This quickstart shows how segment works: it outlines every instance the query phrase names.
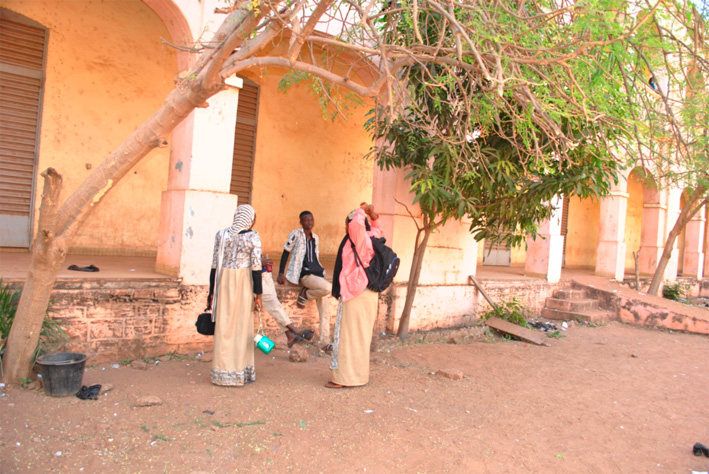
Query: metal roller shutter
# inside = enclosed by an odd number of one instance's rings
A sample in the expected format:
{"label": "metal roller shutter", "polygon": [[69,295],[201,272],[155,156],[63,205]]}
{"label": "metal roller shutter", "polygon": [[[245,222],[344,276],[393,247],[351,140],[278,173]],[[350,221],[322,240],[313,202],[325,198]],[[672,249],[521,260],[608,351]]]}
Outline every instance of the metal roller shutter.
{"label": "metal roller shutter", "polygon": [[44,73],[44,61],[48,34],[46,29],[25,18],[0,8],[0,221],[0,246],[28,247],[30,238],[30,227],[33,205],[33,189],[38,149]]}
{"label": "metal roller shutter", "polygon": [[239,97],[235,135],[230,193],[239,196],[238,204],[250,204],[252,196],[252,185],[258,115],[259,86],[251,81],[244,79],[243,87],[239,93]]}

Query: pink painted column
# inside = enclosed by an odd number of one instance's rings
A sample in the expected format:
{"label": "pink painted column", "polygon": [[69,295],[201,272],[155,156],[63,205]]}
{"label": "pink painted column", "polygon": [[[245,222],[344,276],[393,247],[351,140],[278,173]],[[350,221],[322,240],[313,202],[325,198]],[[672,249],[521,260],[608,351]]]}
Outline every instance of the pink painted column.
{"label": "pink painted column", "polygon": [[560,279],[563,255],[563,246],[564,238],[561,234],[562,198],[558,196],[553,199],[552,204],[555,209],[551,218],[540,224],[538,235],[535,240],[531,237],[527,237],[527,247],[525,265],[525,275],[544,278],[551,283],[557,283]]}
{"label": "pink painted column", "polygon": [[646,188],[644,190],[645,199],[643,207],[641,237],[640,256],[638,264],[639,268],[639,273],[643,275],[653,275],[657,266],[658,262],[661,257],[666,236],[667,206],[667,193],[653,188]]}
{"label": "pink painted column", "polygon": [[601,203],[599,229],[599,241],[596,256],[595,274],[612,277],[619,281],[623,280],[626,247],[624,236],[627,206],[628,196],[626,179],[621,179],[619,183],[612,188],[610,195],[602,198]]}
{"label": "pink painted column", "polygon": [[689,276],[700,279],[704,276],[704,254],[703,249],[704,245],[705,215],[705,209],[703,208],[690,220],[685,229],[685,246],[683,264],[683,276]]}

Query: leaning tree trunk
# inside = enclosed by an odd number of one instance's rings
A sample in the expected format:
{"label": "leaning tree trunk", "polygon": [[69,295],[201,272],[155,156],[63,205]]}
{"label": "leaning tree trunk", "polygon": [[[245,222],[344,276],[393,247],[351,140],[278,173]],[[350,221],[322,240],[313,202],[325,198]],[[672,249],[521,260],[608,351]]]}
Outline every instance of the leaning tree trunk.
{"label": "leaning tree trunk", "polygon": [[664,249],[652,279],[648,292],[651,295],[657,295],[661,284],[664,279],[664,273],[671,257],[672,251],[676,240],[684,228],[687,224],[701,208],[707,204],[707,198],[701,199],[701,197],[706,191],[703,187],[694,192],[680,213],[673,227],[670,231],[664,245]]}
{"label": "leaning tree trunk", "polygon": [[[32,358],[57,274],[65,259],[68,246],[79,227],[116,183],[124,176],[154,148],[168,146],[167,138],[174,128],[197,107],[207,107],[206,101],[226,87],[220,69],[233,53],[251,33],[269,9],[264,4],[257,10],[240,9],[229,15],[215,35],[223,41],[203,55],[184,80],[168,96],[161,107],[99,165],[58,209],[58,203],[62,177],[50,168],[44,173],[45,185],[39,217],[40,225],[33,246],[31,263],[3,358],[3,366],[6,382],[18,384],[20,378],[28,378],[31,370]],[[255,54],[260,46],[275,36],[279,30],[274,28],[252,40],[251,48],[244,48],[236,54]]]}
{"label": "leaning tree trunk", "polygon": [[423,264],[423,260],[430,235],[434,227],[429,225],[422,229],[424,235],[422,241],[415,247],[413,257],[410,275],[407,285],[407,292],[404,306],[397,332],[397,336],[401,339],[406,339],[408,335],[410,316],[418,285]]}
{"label": "leaning tree trunk", "polygon": [[62,177],[54,169],[50,168],[41,174],[45,179],[39,215],[38,231],[33,243],[33,249],[30,267],[18,306],[15,318],[8,338],[6,351],[3,358],[4,377],[7,382],[17,383],[24,378],[28,378],[31,370],[32,357],[37,346],[42,325],[57,274],[65,259],[66,253],[65,240],[56,238],[56,225],[58,205],[62,184]]}

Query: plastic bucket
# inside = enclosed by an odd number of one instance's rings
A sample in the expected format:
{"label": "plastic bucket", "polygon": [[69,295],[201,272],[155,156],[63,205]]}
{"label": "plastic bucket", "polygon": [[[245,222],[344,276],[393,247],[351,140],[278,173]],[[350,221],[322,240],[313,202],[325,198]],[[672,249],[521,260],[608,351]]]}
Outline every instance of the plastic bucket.
{"label": "plastic bucket", "polygon": [[43,356],[37,359],[36,363],[40,368],[43,383],[46,394],[57,397],[74,395],[81,389],[85,363],[87,359],[87,355],[80,353],[57,353]]}

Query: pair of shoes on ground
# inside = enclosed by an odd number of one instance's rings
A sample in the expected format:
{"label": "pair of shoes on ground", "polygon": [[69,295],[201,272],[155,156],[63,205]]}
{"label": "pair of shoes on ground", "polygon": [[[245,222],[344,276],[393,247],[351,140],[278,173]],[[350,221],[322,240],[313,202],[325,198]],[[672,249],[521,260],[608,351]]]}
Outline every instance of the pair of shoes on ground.
{"label": "pair of shoes on ground", "polygon": [[305,306],[307,302],[307,287],[302,287],[299,293],[297,300],[297,304],[298,308],[303,309]]}
{"label": "pair of shoes on ground", "polygon": [[307,329],[302,331],[301,335],[295,334],[293,340],[287,343],[287,347],[290,348],[295,344],[298,343],[312,340],[314,333],[312,330]]}

